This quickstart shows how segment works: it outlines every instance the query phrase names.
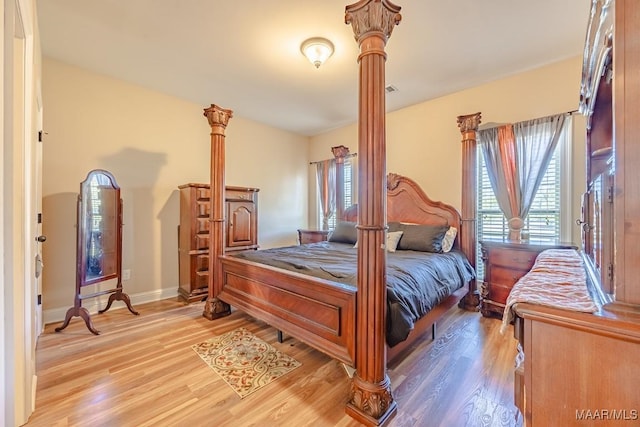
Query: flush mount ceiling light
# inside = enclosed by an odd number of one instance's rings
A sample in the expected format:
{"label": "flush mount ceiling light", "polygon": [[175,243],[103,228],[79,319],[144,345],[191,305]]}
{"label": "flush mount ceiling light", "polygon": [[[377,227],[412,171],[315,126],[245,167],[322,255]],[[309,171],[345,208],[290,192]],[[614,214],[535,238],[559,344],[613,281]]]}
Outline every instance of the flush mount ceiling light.
{"label": "flush mount ceiling light", "polygon": [[318,69],[334,52],[334,45],[328,39],[317,37],[316,37],[305,40],[302,44],[300,49],[303,55]]}

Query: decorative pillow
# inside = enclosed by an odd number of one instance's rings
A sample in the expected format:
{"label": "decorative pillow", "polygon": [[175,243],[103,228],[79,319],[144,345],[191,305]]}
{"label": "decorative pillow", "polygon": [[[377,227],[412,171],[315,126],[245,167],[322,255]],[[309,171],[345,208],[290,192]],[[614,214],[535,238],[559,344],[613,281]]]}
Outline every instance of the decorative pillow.
{"label": "decorative pillow", "polygon": [[335,228],[328,238],[328,242],[334,242],[355,244],[357,240],[357,234],[356,223],[354,222],[338,221]]}
{"label": "decorative pillow", "polygon": [[402,226],[402,225],[404,225],[399,222],[390,222],[387,224],[388,228],[388,232],[392,232],[403,231]]}
{"label": "decorative pillow", "polygon": [[408,224],[400,224],[396,225],[403,233],[397,248],[401,250],[410,250],[437,253],[442,253],[442,241],[449,227],[445,226],[420,225]]}
{"label": "decorative pillow", "polygon": [[442,241],[442,251],[445,253],[449,252],[452,249],[455,239],[457,235],[457,229],[454,227],[449,227],[449,228],[445,234]]}
{"label": "decorative pillow", "polygon": [[395,252],[397,248],[397,246],[403,234],[403,231],[399,231],[391,232],[387,231],[386,246],[386,250],[389,252]]}
{"label": "decorative pillow", "polygon": [[[386,250],[389,252],[395,252],[397,248],[398,243],[403,233],[402,231],[398,231],[394,232],[387,232],[386,245]],[[355,245],[354,243],[354,248],[358,248],[358,242],[356,241]]]}

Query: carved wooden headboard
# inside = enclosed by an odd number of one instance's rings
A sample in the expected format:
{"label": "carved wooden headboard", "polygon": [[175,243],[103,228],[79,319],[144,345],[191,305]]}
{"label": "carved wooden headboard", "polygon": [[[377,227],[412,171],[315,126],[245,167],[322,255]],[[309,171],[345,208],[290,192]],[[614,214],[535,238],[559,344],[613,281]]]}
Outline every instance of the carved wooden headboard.
{"label": "carved wooden headboard", "polygon": [[[460,249],[461,216],[455,207],[441,202],[431,200],[419,186],[416,182],[406,177],[390,172],[387,176],[387,222],[400,222],[433,225],[446,225],[454,227],[459,231],[455,243],[455,247]],[[343,220],[357,222],[357,205],[353,205],[344,212]]]}

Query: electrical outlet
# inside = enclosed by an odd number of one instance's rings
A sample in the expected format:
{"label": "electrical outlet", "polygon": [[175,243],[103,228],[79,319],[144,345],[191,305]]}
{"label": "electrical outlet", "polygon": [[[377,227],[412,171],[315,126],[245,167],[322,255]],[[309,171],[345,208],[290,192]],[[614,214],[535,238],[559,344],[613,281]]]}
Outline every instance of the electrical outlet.
{"label": "electrical outlet", "polygon": [[129,269],[124,269],[122,272],[122,280],[125,281],[130,280],[131,274],[131,270]]}

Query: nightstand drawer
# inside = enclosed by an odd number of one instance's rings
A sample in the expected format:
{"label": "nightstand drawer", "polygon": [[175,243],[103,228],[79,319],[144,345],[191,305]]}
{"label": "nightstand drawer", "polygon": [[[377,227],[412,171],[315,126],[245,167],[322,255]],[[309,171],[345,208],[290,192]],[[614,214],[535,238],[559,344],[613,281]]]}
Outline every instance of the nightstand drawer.
{"label": "nightstand drawer", "polygon": [[495,250],[491,257],[491,263],[494,265],[499,265],[507,267],[514,267],[528,271],[533,265],[537,256],[537,252],[533,252],[520,250]]}
{"label": "nightstand drawer", "polygon": [[490,275],[489,279],[493,285],[498,284],[502,285],[506,285],[510,288],[525,274],[526,274],[528,270],[506,268],[498,266],[491,266]]}

